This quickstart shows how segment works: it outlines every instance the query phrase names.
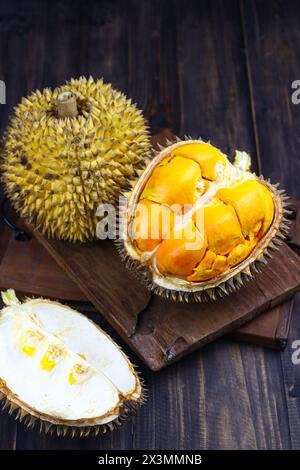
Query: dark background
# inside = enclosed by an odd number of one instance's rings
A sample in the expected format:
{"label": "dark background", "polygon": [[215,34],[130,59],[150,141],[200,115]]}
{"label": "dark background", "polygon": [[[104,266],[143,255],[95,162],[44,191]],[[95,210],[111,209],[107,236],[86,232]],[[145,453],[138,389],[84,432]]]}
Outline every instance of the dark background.
{"label": "dark background", "polygon": [[[154,130],[167,126],[181,136],[187,134],[209,140],[230,154],[237,148],[251,152],[254,169],[284,186],[291,196],[300,198],[300,107],[291,103],[291,83],[300,78],[300,1],[227,1],[153,0],[85,1],[1,0],[0,5],[0,79],[5,81],[7,88],[7,105],[0,105],[1,133],[6,125],[8,116],[22,96],[37,88],[62,84],[67,79],[81,75],[101,76],[131,97],[145,112]],[[195,449],[218,448],[265,449],[300,448],[300,367],[291,363],[291,344],[294,339],[300,339],[299,298],[294,310],[290,339],[286,350],[282,353],[220,340],[159,373],[152,373],[140,364],[149,392],[148,403],[121,429],[108,436],[78,440],[41,435],[38,430],[28,430],[5,412],[0,412],[0,449]],[[139,364],[133,353],[129,352],[131,359]]]}

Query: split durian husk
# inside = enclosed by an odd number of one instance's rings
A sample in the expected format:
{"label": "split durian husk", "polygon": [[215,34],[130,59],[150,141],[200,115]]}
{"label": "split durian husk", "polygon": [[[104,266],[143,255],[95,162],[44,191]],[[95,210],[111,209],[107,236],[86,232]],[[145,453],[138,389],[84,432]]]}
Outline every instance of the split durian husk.
{"label": "split durian husk", "polygon": [[6,193],[14,207],[23,218],[48,236],[75,242],[93,240],[96,236],[96,223],[95,208],[102,203],[117,203],[120,193],[128,188],[128,181],[137,175],[136,171],[144,166],[144,159],[148,153],[150,146],[147,126],[140,110],[122,93],[103,81],[82,77],[78,79],[72,79],[63,86],[53,89],[38,90],[22,100],[15,110],[3,139],[1,158],[2,179]]}
{"label": "split durian husk", "polygon": [[16,411],[16,416],[30,426],[38,423],[43,430],[60,434],[81,435],[104,433],[120,425],[143,401],[142,385],[138,375],[126,356],[107,334],[87,318],[76,311],[60,303],[42,299],[29,299],[21,304],[12,289],[1,294],[5,305],[0,314],[0,394],[4,404],[12,412]]}
{"label": "split durian husk", "polygon": [[209,143],[198,140],[187,139],[183,142],[178,138],[175,143],[168,143],[167,147],[161,149],[133,184],[133,189],[126,193],[120,220],[120,238],[118,246],[129,267],[133,269],[148,287],[158,294],[177,301],[201,301],[215,299],[241,287],[245,281],[252,279],[262,266],[283,241],[288,228],[285,192],[250,171],[251,160],[247,153],[236,151],[234,164],[218,149]]}

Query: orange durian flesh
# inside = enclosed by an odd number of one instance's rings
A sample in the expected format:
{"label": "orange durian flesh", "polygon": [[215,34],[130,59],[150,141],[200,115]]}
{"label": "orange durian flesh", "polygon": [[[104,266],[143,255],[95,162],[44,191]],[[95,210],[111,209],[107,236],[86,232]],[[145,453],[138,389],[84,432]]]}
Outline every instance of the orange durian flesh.
{"label": "orange durian flesh", "polygon": [[274,216],[274,204],[272,196],[270,192],[264,185],[260,184],[259,187],[262,194],[262,197],[264,201],[264,205],[265,213],[261,228],[259,233],[258,236],[260,238],[266,233],[270,226],[273,220]]}
{"label": "orange durian flesh", "polygon": [[136,208],[135,215],[130,228],[131,230],[131,237],[135,242],[139,250],[148,252],[152,251],[169,232],[174,225],[174,218],[175,214],[166,206],[156,203],[147,199],[142,199],[138,204]]}
{"label": "orange durian flesh", "polygon": [[207,143],[201,142],[197,143],[192,143],[183,145],[176,149],[171,153],[171,156],[180,156],[191,159],[198,163],[201,169],[203,178],[210,180],[214,180],[216,177],[215,171],[215,167],[217,163],[227,164],[227,160],[225,156],[215,147]]}
{"label": "orange durian flesh", "polygon": [[[269,228],[274,218],[275,208],[271,190],[245,171],[245,175],[239,174],[221,152],[209,144],[200,142],[181,145],[170,152],[151,172],[140,196],[140,202],[145,202],[148,208],[153,206],[160,222],[151,222],[149,228],[146,221],[142,223],[142,236],[136,239],[136,244],[141,252],[153,252],[151,258],[145,257],[146,262],[154,272],[166,276],[176,277],[191,282],[200,282],[213,279],[246,259]],[[163,228],[163,223],[171,214],[171,223]],[[158,233],[154,238],[151,233],[153,223]],[[184,211],[184,218],[181,217],[183,204],[190,207]]]}
{"label": "orange durian flesh", "polygon": [[207,245],[206,241],[203,236],[196,227],[193,221],[190,219],[184,227],[185,228],[174,229],[167,238],[162,241],[156,253],[156,259],[157,267],[161,273],[165,273],[183,277],[187,276],[191,274],[196,265],[200,262],[205,252]]}
{"label": "orange durian flesh", "polygon": [[[250,238],[259,232],[265,219],[266,205],[262,188],[262,184],[255,180],[247,180],[243,183],[233,187],[223,188],[218,191],[217,196],[218,198],[227,204],[231,205],[235,210],[240,222],[242,230],[244,236]],[[272,210],[270,206],[269,209],[268,220],[270,225],[272,218],[270,221],[270,209],[272,212],[272,217],[273,219],[274,207],[272,200]]]}
{"label": "orange durian flesh", "polygon": [[201,181],[201,169],[197,163],[187,158],[179,157],[175,157],[164,162],[156,167],[146,184],[141,196],[141,199],[146,198],[158,203],[165,204],[169,206],[176,204],[179,208],[176,212],[180,212],[182,205],[192,205],[195,201],[197,187],[197,183]]}
{"label": "orange durian flesh", "polygon": [[245,259],[251,252],[256,244],[255,240],[252,241],[247,241],[246,240],[244,244],[239,244],[233,248],[228,256],[227,260],[229,268],[230,267],[232,267],[236,265]]}
{"label": "orange durian flesh", "polygon": [[199,230],[200,228],[198,225],[200,221],[201,225],[204,216],[204,228],[209,250],[220,255],[226,255],[238,244],[244,241],[244,240],[239,221],[233,208],[230,206],[216,200],[214,204],[204,207],[198,209],[195,214],[194,219]]}
{"label": "orange durian flesh", "polygon": [[193,273],[187,279],[190,281],[203,281],[208,280],[218,275],[227,268],[227,260],[226,256],[218,255],[211,251],[207,250],[205,255],[201,262],[196,266]]}

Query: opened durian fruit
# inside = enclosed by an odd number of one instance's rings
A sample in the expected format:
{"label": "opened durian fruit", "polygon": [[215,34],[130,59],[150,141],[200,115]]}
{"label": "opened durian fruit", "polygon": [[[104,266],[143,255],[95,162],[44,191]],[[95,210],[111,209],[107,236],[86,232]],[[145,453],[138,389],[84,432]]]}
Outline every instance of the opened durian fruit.
{"label": "opened durian fruit", "polygon": [[237,152],[233,165],[221,151],[212,145],[199,140],[191,140],[177,141],[160,150],[134,184],[132,190],[126,194],[126,201],[120,218],[121,236],[118,242],[122,254],[147,285],[156,293],[178,301],[200,301],[214,299],[232,291],[242,285],[244,280],[250,279],[256,273],[259,263],[266,263],[266,258],[282,243],[288,228],[284,213],[286,195],[270,183],[250,172],[250,156],[244,152]]}
{"label": "opened durian fruit", "polygon": [[42,299],[27,300],[23,303],[19,302],[13,290],[9,290],[1,294],[5,305],[0,314],[0,394],[5,404],[12,412],[16,409],[17,417],[30,425],[39,422],[41,429],[51,432],[55,431],[59,434],[83,435],[103,433],[117,426],[142,403],[143,398],[141,382],[131,363],[110,337],[91,321],[76,311],[59,303]]}
{"label": "opened durian fruit", "polygon": [[96,225],[95,208],[101,203],[117,203],[120,192],[127,188],[131,178],[136,176],[136,171],[144,166],[144,158],[147,157],[150,145],[147,127],[141,112],[123,94],[101,80],[81,78],[72,79],[64,85],[53,90],[47,88],[42,91],[38,90],[26,98],[16,107],[3,140],[3,148],[1,154],[1,166],[4,189],[14,207],[22,217],[48,236],[76,242],[90,240],[96,237]]}

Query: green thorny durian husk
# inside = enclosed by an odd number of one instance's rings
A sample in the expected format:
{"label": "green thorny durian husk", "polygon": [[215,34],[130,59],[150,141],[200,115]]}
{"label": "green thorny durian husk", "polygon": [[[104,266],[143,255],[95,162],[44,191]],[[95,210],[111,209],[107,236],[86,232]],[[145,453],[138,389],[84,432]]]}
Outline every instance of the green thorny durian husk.
{"label": "green thorny durian husk", "polygon": [[[141,112],[124,94],[99,80],[82,77],[78,79],[72,79],[64,85],[53,90],[47,88],[42,91],[37,90],[25,99],[16,107],[4,137],[1,159],[2,175],[5,190],[17,212],[28,222],[48,236],[73,241],[87,241],[96,238],[96,209],[100,203],[116,203],[121,192],[128,187],[130,180],[136,176],[136,171],[143,168],[150,146],[148,130]],[[64,91],[72,92],[77,101],[78,115],[74,117],[60,118],[57,111],[57,98]]]}

